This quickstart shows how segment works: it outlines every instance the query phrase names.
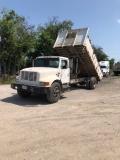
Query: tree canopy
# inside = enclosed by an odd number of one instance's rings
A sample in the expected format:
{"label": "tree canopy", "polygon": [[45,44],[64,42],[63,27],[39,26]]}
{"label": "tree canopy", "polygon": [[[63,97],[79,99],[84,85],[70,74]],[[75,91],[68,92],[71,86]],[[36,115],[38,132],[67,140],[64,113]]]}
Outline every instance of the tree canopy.
{"label": "tree canopy", "polygon": [[34,47],[34,35],[33,26],[28,25],[24,17],[21,17],[14,12],[13,10],[9,11],[3,10],[2,12],[3,16],[1,20],[0,21],[0,59],[0,63],[3,68],[4,74],[9,74],[16,71],[15,70],[16,66],[19,66],[24,65],[25,61],[26,54],[30,52]]}
{"label": "tree canopy", "polygon": [[53,17],[52,19],[48,19],[50,20],[43,26],[38,26],[36,33],[35,48],[34,52],[29,52],[27,55],[28,60],[27,58],[27,60],[30,65],[32,63],[30,63],[35,57],[39,56],[44,55],[57,55],[57,54],[53,48],[53,46],[57,37],[58,32],[62,30],[67,30],[72,28],[73,24],[73,22],[69,20],[65,20],[61,22],[59,20],[58,22],[58,17]]}
{"label": "tree canopy", "polygon": [[114,65],[115,61],[115,59],[114,58],[110,59],[109,60],[109,56],[103,52],[103,48],[102,48],[98,46],[93,45],[94,52],[96,55],[99,62],[102,61],[109,61],[110,63],[110,69],[112,69]]}
{"label": "tree canopy", "polygon": [[98,61],[105,61],[106,60],[107,62],[108,58],[108,55],[103,52],[103,48],[102,48],[98,46],[93,45],[94,53],[96,54]]}

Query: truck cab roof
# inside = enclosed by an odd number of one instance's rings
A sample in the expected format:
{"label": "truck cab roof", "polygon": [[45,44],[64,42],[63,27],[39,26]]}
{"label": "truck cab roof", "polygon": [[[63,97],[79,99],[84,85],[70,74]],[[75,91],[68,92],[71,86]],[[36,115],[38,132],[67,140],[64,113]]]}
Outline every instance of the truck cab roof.
{"label": "truck cab roof", "polygon": [[67,57],[57,56],[38,56],[40,57],[36,57],[36,59],[41,58],[56,58],[69,60],[68,59]]}

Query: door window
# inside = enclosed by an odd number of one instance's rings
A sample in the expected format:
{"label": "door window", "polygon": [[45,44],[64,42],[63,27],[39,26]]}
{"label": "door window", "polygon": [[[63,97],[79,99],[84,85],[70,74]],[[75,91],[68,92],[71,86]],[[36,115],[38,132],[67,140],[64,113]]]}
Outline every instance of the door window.
{"label": "door window", "polygon": [[67,65],[67,60],[62,60],[61,63],[61,68],[63,69],[67,69],[68,68]]}

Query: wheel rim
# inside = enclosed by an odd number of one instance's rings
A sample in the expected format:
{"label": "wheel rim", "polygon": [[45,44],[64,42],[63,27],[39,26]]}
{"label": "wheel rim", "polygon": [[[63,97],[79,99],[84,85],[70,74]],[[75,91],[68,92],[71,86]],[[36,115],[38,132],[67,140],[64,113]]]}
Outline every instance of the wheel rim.
{"label": "wheel rim", "polygon": [[59,98],[60,94],[60,88],[56,86],[54,89],[54,97],[55,99]]}

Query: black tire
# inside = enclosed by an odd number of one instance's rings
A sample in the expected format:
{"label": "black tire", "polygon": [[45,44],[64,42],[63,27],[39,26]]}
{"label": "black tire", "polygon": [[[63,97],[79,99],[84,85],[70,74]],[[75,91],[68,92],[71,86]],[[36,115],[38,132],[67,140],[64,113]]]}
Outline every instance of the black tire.
{"label": "black tire", "polygon": [[19,89],[17,89],[17,92],[20,97],[25,98],[30,97],[31,93],[25,90]]}
{"label": "black tire", "polygon": [[96,78],[94,77],[93,76],[90,80],[90,89],[95,89],[96,87]]}
{"label": "black tire", "polygon": [[87,80],[86,83],[86,88],[89,89],[90,89],[90,80]]}
{"label": "black tire", "polygon": [[60,98],[61,96],[61,88],[59,83],[55,82],[51,85],[51,89],[50,87],[47,94],[47,98],[48,102],[53,103],[57,102]]}

